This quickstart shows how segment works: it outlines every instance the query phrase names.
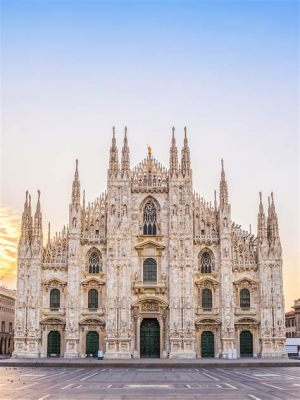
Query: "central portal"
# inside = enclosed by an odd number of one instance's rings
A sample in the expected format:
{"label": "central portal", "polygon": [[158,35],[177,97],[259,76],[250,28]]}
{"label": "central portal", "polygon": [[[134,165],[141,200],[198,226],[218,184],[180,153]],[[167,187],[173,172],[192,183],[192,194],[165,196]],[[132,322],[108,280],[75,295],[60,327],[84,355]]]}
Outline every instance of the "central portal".
{"label": "central portal", "polygon": [[140,358],[160,358],[160,327],[157,319],[153,318],[143,318],[140,329]]}

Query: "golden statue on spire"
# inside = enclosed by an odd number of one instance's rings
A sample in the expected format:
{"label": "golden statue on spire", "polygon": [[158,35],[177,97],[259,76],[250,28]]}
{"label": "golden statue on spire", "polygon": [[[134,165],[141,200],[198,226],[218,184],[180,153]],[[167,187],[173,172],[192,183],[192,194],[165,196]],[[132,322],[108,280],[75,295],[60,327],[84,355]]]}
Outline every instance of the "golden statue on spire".
{"label": "golden statue on spire", "polygon": [[151,157],[152,155],[152,149],[150,145],[148,145],[148,156]]}

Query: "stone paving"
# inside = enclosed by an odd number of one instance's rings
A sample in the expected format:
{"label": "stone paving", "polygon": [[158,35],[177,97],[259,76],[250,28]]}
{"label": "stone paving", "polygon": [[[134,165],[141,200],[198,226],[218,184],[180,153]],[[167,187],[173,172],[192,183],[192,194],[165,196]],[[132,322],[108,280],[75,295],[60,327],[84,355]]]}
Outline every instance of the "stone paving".
{"label": "stone paving", "polygon": [[75,400],[80,399],[89,400],[99,399],[104,400],[150,400],[155,399],[172,400],[176,399],[193,400],[201,399],[244,400],[285,400],[300,399],[300,368],[294,367],[279,368],[275,367],[266,368],[252,365],[254,367],[234,368],[178,368],[158,368],[154,367],[142,368],[109,368],[105,367],[91,368],[39,368],[28,367],[24,368],[8,367],[0,367],[0,400]]}

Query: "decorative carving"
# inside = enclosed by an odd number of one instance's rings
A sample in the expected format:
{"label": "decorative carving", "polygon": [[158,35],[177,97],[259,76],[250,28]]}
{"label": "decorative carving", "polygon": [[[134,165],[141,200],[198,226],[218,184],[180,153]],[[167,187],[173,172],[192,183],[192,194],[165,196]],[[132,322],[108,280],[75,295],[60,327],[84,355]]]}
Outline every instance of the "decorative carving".
{"label": "decorative carving", "polygon": [[150,312],[151,310],[151,312],[155,311],[155,312],[159,311],[159,307],[158,303],[154,302],[147,301],[142,304],[142,311]]}

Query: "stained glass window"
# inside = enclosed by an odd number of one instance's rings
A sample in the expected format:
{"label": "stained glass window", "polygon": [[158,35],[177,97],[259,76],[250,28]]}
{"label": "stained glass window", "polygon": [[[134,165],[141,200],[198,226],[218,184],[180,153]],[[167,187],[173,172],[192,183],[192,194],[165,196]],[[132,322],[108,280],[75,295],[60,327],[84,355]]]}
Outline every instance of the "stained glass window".
{"label": "stained glass window", "polygon": [[212,307],[212,293],[210,289],[208,289],[206,288],[202,290],[202,308],[205,309],[211,309]]}
{"label": "stained glass window", "polygon": [[50,291],[50,308],[60,308],[60,292],[59,290],[55,288]]}
{"label": "stained glass window", "polygon": [[88,293],[88,308],[91,309],[97,309],[98,307],[98,291],[95,289],[90,289]]}
{"label": "stained glass window", "polygon": [[146,282],[152,281],[155,282],[157,281],[157,263],[155,259],[151,258],[148,258],[144,260],[143,267],[143,281]]}
{"label": "stained glass window", "polygon": [[157,233],[157,219],[156,208],[154,202],[151,200],[146,203],[146,204],[144,208],[143,219],[143,234],[146,235],[156,235]]}
{"label": "stained glass window", "polygon": [[100,260],[100,253],[97,251],[93,250],[93,251],[89,253],[88,264],[88,269],[89,273],[98,273],[100,272],[102,268]]}
{"label": "stained glass window", "polygon": [[210,254],[206,251],[202,253],[200,257],[200,266],[201,273],[211,273],[212,271],[212,260]]}
{"label": "stained glass window", "polygon": [[250,308],[250,291],[247,289],[245,288],[240,291],[240,308]]}

